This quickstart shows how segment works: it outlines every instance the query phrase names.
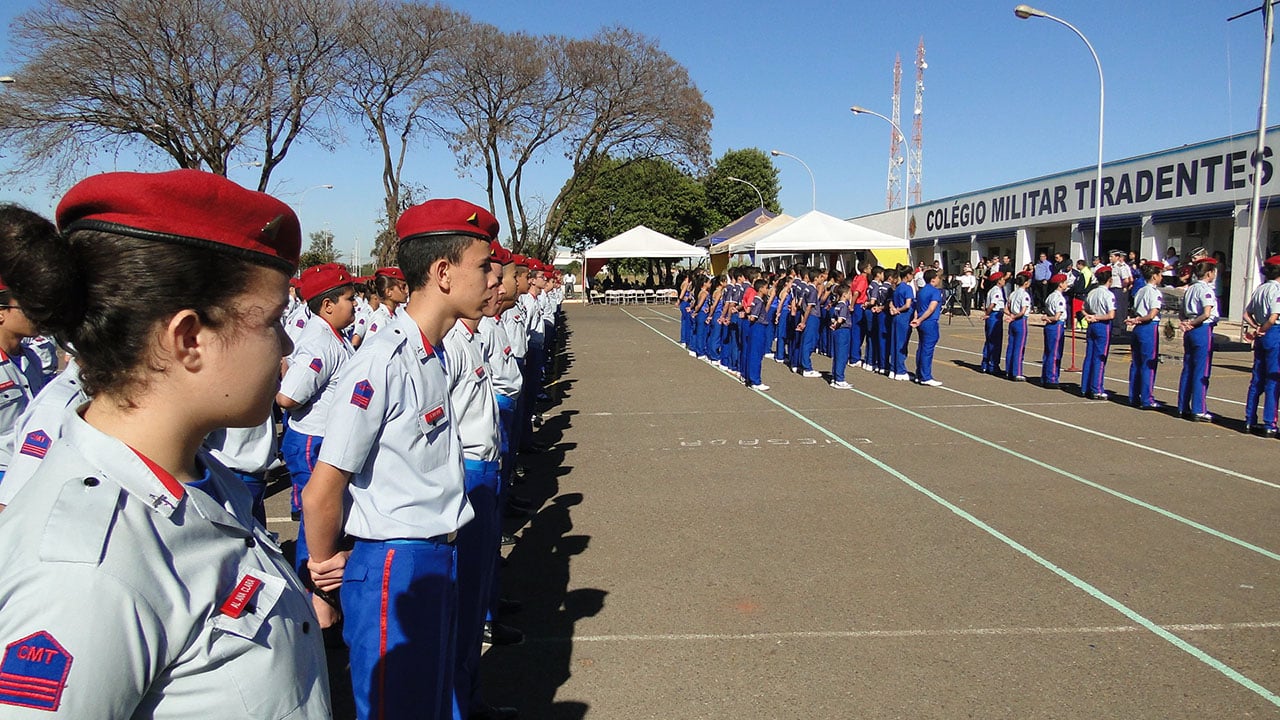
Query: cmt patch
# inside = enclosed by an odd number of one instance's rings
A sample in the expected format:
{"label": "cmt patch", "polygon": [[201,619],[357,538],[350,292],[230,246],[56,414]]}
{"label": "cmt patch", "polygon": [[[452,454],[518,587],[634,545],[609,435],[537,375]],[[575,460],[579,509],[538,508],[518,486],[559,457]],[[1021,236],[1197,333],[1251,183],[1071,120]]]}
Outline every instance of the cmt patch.
{"label": "cmt patch", "polygon": [[475,373],[479,379],[484,379],[486,375],[484,367],[482,366],[476,368]]}
{"label": "cmt patch", "polygon": [[0,662],[0,704],[25,707],[48,711],[57,711],[73,658],[47,631],[41,631],[6,646],[3,658]]}
{"label": "cmt patch", "polygon": [[31,456],[39,459],[43,459],[47,453],[51,444],[52,440],[44,430],[36,430],[26,435],[19,451],[20,454]]}
{"label": "cmt patch", "polygon": [[313,371],[317,373],[321,372],[323,367],[323,363],[321,358],[317,357],[312,359],[308,367]]}
{"label": "cmt patch", "polygon": [[366,380],[362,380],[355,385],[350,401],[351,404],[363,409],[367,409],[374,394],[374,389],[370,383]]}
{"label": "cmt patch", "polygon": [[306,323],[304,319],[299,319],[295,322],[295,326],[299,328],[304,328]]}
{"label": "cmt patch", "polygon": [[445,410],[443,405],[441,405],[423,415],[423,420],[429,425],[433,427],[437,425],[445,416]]}
{"label": "cmt patch", "polygon": [[378,328],[378,326],[376,322],[370,325],[370,331],[372,332],[376,332]]}

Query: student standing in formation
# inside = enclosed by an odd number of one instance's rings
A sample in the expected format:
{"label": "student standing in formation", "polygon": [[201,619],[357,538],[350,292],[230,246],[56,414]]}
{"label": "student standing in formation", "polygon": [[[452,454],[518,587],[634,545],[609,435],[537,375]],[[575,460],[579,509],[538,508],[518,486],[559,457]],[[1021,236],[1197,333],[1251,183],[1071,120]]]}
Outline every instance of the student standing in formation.
{"label": "student standing in formation", "polygon": [[742,372],[745,385],[749,388],[765,391],[770,390],[769,386],[762,383],[761,378],[762,364],[772,328],[768,322],[767,310],[770,299],[768,295],[768,281],[763,278],[757,278],[753,285],[754,294],[750,299],[746,317],[747,329]]}
{"label": "student standing in formation", "polygon": [[879,373],[885,372],[882,337],[884,323],[887,315],[884,311],[885,300],[888,294],[888,286],[885,281],[886,269],[880,266],[874,266],[869,283],[864,311],[867,325],[865,361],[864,369]]}
{"label": "student standing in formation", "polygon": [[890,362],[889,375],[890,379],[901,381],[911,380],[906,367],[906,360],[909,348],[911,322],[914,312],[915,289],[913,283],[913,269],[908,265],[899,266],[899,281],[895,287],[890,301],[889,312],[891,325],[890,334]]}
{"label": "student standing in formation", "polygon": [[831,387],[838,389],[849,389],[853,387],[845,380],[845,372],[850,353],[852,332],[852,314],[850,309],[851,297],[851,287],[846,283],[840,283],[831,294],[835,302],[829,318],[833,349],[832,356]]}
{"label": "student standing in formation", "polygon": [[1005,302],[1004,286],[1006,281],[1004,273],[998,271],[990,274],[987,279],[991,286],[987,293],[984,309],[985,317],[985,337],[980,372],[999,375],[1003,340],[1003,330]]}
{"label": "student standing in formation", "polygon": [[694,299],[695,288],[693,282],[693,275],[681,272],[678,294],[678,307],[681,318],[681,324],[680,343],[688,350],[690,355],[696,355],[693,348],[691,328],[692,324],[690,312],[690,306]]}
{"label": "student standing in formation", "polygon": [[791,278],[784,275],[777,280],[772,291],[770,301],[766,311],[766,317],[770,334],[766,342],[767,351],[764,357],[773,359],[779,363],[786,363],[785,342],[785,322],[784,315],[791,284]]}
{"label": "student standing in formation", "polygon": [[1022,382],[1026,380],[1023,370],[1023,364],[1027,335],[1027,316],[1033,308],[1033,302],[1028,289],[1033,277],[1026,273],[1019,273],[1014,278],[1014,290],[1009,296],[1004,312],[1005,317],[1008,322],[1008,342],[1005,361],[1007,377],[1014,382]]}
{"label": "student standing in formation", "polygon": [[911,326],[917,328],[918,334],[916,381],[926,386],[937,387],[943,384],[932,376],[933,357],[939,338],[939,321],[942,306],[941,279],[938,270],[930,269],[922,273],[925,284],[920,290],[916,305],[916,316],[911,322]]}
{"label": "student standing in formation", "polygon": [[1218,271],[1216,259],[1202,258],[1194,263],[1191,271],[1195,281],[1186,291],[1181,304],[1181,329],[1184,334],[1184,363],[1179,385],[1178,408],[1182,417],[1199,422],[1212,422],[1213,416],[1207,411],[1206,402],[1212,366],[1213,330],[1218,318],[1218,301],[1213,287]]}
{"label": "student standing in formation", "polygon": [[[1267,258],[1260,270],[1265,280],[1251,295],[1244,318],[1253,333],[1254,360],[1251,379],[1246,400],[1246,431],[1259,433],[1267,437],[1277,437],[1277,407],[1280,403],[1280,329],[1275,328],[1280,316],[1280,255]],[[1257,414],[1260,396],[1263,404],[1262,422],[1259,423]]]}
{"label": "student standing in formation", "polygon": [[864,363],[863,344],[863,338],[866,331],[866,324],[864,306],[872,267],[870,263],[864,262],[860,267],[860,272],[854,275],[850,281],[850,306],[851,324],[849,364],[854,367],[862,367]]}
{"label": "student standing in formation", "polygon": [[[311,558],[307,564],[311,580],[324,593],[340,588],[357,716],[362,720],[384,717],[448,718],[452,715],[458,604],[454,539],[475,514],[466,500],[462,452],[445,364],[465,360],[441,356],[442,339],[460,318],[478,322],[498,281],[490,263],[490,246],[499,226],[489,211],[459,199],[437,199],[407,209],[397,222],[398,258],[411,292],[405,319],[389,332],[374,336],[345,367],[328,424],[333,430],[303,496]],[[355,541],[349,553],[341,549],[345,515],[345,533]]]}
{"label": "student standing in formation", "polygon": [[1108,285],[1111,271],[1108,265],[1100,265],[1095,272],[1096,284],[1084,300],[1083,318],[1087,324],[1085,355],[1082,368],[1081,393],[1084,397],[1096,400],[1106,400],[1108,395],[1105,389],[1105,371],[1111,340],[1111,323],[1116,313],[1114,295]]}
{"label": "student standing in formation", "polygon": [[[296,548],[295,563],[299,571],[306,565],[307,549],[304,518],[301,514],[301,495],[316,464],[324,439],[328,414],[335,401],[340,367],[354,354],[354,348],[341,332],[353,321],[354,313],[352,277],[342,265],[330,263],[305,269],[300,276],[300,294],[312,313],[292,355],[288,359],[276,402],[282,409],[290,413],[290,421],[283,435],[281,448],[292,482],[291,506],[301,521]],[[324,628],[330,627],[337,622],[337,611],[318,596],[314,606]]]}
{"label": "student standing in formation", "polygon": [[821,280],[821,275],[808,268],[803,268],[802,273],[805,282],[799,288],[794,305],[797,314],[796,335],[796,354],[792,361],[794,371],[807,378],[821,377],[821,373],[814,370],[812,366],[812,356],[817,347],[818,327],[820,322],[818,305],[819,293],[816,283]]}
{"label": "student standing in formation", "polygon": [[402,315],[400,310],[408,298],[408,291],[403,272],[397,267],[385,267],[377,270],[371,282],[372,292],[378,299],[378,304],[371,312],[366,336],[370,337],[399,321]]}
{"label": "student standing in formation", "polygon": [[1131,308],[1134,316],[1126,319],[1126,326],[1131,332],[1131,364],[1129,378],[1129,400],[1131,405],[1146,410],[1160,409],[1161,405],[1154,398],[1155,378],[1159,363],[1159,317],[1163,302],[1163,296],[1160,290],[1165,263],[1158,261],[1150,261],[1140,266],[1139,271],[1144,282],[1134,295]]}
{"label": "student standing in formation", "polygon": [[15,444],[18,420],[30,402],[45,384],[41,361],[35,351],[22,343],[24,339],[35,335],[37,331],[18,300],[14,298],[5,280],[0,278],[0,483],[14,455],[22,445],[21,439]]}
{"label": "student standing in formation", "polygon": [[881,313],[880,333],[877,341],[880,347],[881,362],[883,367],[878,371],[890,376],[897,374],[894,368],[895,352],[892,341],[894,316],[890,311],[893,303],[893,296],[900,281],[900,273],[898,269],[886,269],[884,283],[881,290],[882,296],[880,301]]}
{"label": "student standing in formation", "polygon": [[4,718],[48,717],[54,713],[75,717],[329,718],[330,712],[324,650],[306,594],[270,535],[251,518],[251,498],[242,484],[199,446],[216,428],[256,425],[269,417],[282,357],[291,349],[280,321],[302,240],[295,214],[283,203],[207,172],[179,170],[159,174],[111,173],[91,177],[72,187],[57,208],[62,233],[19,238],[0,233],[0,274],[35,325],[75,345],[89,402],[65,414],[63,432],[0,522],[0,646],[5,647],[0,704]]}
{"label": "student standing in formation", "polygon": [[1064,343],[1064,331],[1068,308],[1068,303],[1065,293],[1071,282],[1066,274],[1058,273],[1049,278],[1052,290],[1045,300],[1044,348],[1042,360],[1042,387],[1053,389],[1059,388],[1060,367]]}

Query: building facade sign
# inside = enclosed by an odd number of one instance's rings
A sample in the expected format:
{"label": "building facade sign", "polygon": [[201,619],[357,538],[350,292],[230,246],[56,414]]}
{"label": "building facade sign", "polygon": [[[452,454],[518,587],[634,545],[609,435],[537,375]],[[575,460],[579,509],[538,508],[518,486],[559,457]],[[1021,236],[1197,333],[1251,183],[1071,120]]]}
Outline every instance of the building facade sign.
{"label": "building facade sign", "polygon": [[[1247,201],[1251,197],[1254,174],[1250,157],[1256,147],[1256,134],[1249,133],[1103,165],[1102,192],[1103,215],[1126,215],[1206,204]],[[911,209],[910,229],[913,237],[925,238],[1086,221],[1094,220],[1096,166],[926,203]],[[1273,148],[1266,146],[1260,168],[1263,197],[1280,193],[1280,182],[1273,171]],[[1270,128],[1269,137],[1280,128]]]}

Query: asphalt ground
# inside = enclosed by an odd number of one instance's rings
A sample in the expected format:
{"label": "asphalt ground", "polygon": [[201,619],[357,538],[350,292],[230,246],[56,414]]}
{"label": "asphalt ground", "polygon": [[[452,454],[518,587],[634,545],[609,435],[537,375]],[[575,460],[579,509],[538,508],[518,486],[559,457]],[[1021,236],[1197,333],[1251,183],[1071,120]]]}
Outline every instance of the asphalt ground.
{"label": "asphalt ground", "polygon": [[[503,592],[526,603],[509,621],[528,633],[524,645],[489,648],[483,667],[490,702],[521,707],[522,718],[1280,718],[1280,443],[1241,432],[1251,354],[1231,345],[1215,354],[1209,406],[1219,419],[1207,425],[1126,406],[1128,349],[1116,344],[1107,371],[1110,403],[1078,398],[1078,373],[1064,373],[1061,391],[980,374],[981,320],[944,319],[934,372],[945,387],[929,388],[849,369],[850,392],[764,362],[769,393],[752,390],[678,347],[678,312],[673,306],[567,306],[568,346],[538,438],[553,450],[524,458],[528,480],[516,491],[541,503],[531,520],[511,524],[522,539],[508,553]],[[1158,372],[1158,399],[1174,404],[1179,364],[1169,361]],[[268,500],[273,529],[290,538],[286,492]],[[1041,333],[1030,331],[1026,358],[1039,359]],[[829,360],[815,355],[815,369],[829,371]]]}

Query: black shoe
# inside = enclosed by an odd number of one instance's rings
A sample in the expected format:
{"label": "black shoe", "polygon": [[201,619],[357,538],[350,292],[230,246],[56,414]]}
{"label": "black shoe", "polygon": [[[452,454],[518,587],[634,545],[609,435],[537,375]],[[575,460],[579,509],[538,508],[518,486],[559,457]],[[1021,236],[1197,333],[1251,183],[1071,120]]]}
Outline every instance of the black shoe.
{"label": "black shoe", "polygon": [[536,400],[540,402],[549,402],[553,399],[545,393],[540,393],[536,396]]}
{"label": "black shoe", "polygon": [[486,622],[483,631],[483,640],[484,644],[504,646],[522,644],[524,640],[524,633],[517,629],[498,622]]}
{"label": "black shoe", "polygon": [[1278,432],[1276,428],[1267,428],[1262,431],[1262,436],[1266,438],[1275,438],[1278,436]]}
{"label": "black shoe", "polygon": [[1213,415],[1205,411],[1204,413],[1192,414],[1189,419],[1195,422],[1209,423],[1213,421]]}
{"label": "black shoe", "polygon": [[507,495],[507,503],[513,507],[522,510],[530,510],[535,506],[535,502],[531,499],[513,494]]}
{"label": "black shoe", "polygon": [[513,707],[497,707],[482,703],[474,703],[470,709],[468,716],[469,720],[517,720],[519,713],[517,709]]}
{"label": "black shoe", "polygon": [[503,597],[499,599],[497,611],[499,615],[509,615],[519,613],[523,608],[523,603],[520,601]]}
{"label": "black shoe", "polygon": [[513,471],[513,477],[522,479],[526,476],[527,469],[522,465],[517,464]]}
{"label": "black shoe", "polygon": [[291,520],[295,522],[300,521],[300,511],[292,510],[291,513]]}
{"label": "black shoe", "polygon": [[504,517],[511,519],[528,519],[532,514],[529,510],[525,510],[509,506],[504,511]]}
{"label": "black shoe", "polygon": [[503,533],[500,538],[500,544],[503,546],[508,546],[516,544],[518,540],[513,534]]}
{"label": "black shoe", "polygon": [[1164,405],[1158,402],[1156,403],[1141,406],[1140,409],[1146,411],[1158,411],[1163,409]]}
{"label": "black shoe", "polygon": [[531,454],[535,455],[544,453],[551,449],[552,446],[539,443],[533,443],[525,448],[522,448],[519,452],[522,454]]}
{"label": "black shoe", "polygon": [[1059,389],[1059,383],[1046,383],[1048,382],[1042,384],[1042,387],[1046,389]]}

